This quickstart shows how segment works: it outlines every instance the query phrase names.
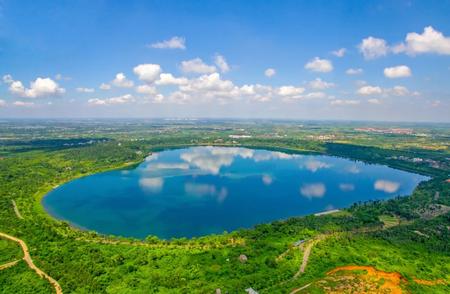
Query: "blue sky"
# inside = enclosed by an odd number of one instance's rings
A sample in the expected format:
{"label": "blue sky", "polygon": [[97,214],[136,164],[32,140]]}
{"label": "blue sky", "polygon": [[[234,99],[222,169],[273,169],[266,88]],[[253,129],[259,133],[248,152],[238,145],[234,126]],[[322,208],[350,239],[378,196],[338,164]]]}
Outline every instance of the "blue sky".
{"label": "blue sky", "polygon": [[450,121],[450,1],[56,1],[16,1],[0,0],[0,74],[3,78],[0,87],[0,117],[215,117],[427,121]]}

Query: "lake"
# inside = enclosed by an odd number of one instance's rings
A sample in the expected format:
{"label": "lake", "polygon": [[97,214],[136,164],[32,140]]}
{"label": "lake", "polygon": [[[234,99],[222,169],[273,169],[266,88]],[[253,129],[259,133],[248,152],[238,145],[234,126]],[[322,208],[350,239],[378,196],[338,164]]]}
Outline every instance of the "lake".
{"label": "lake", "polygon": [[165,239],[176,237],[193,237],[251,227],[257,224],[346,207],[358,201],[384,199],[410,194],[419,183],[428,177],[390,168],[382,165],[371,165],[352,160],[328,156],[290,154],[265,150],[228,147],[192,147],[154,153],[136,168],[110,171],[80,178],[59,186],[43,198],[43,205],[52,216],[69,222],[76,227],[96,231],[100,233],[140,238],[152,235]]}

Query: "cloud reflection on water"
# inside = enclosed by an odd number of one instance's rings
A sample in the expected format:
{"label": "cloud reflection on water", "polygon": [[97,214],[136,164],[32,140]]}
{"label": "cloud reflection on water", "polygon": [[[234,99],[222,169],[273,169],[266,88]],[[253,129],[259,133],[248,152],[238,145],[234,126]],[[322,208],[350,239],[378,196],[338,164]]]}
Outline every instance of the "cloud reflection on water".
{"label": "cloud reflection on water", "polygon": [[198,147],[191,150],[180,155],[180,158],[186,162],[204,171],[206,171],[214,175],[218,174],[221,168],[232,165],[233,162],[236,157],[240,157],[244,159],[251,159],[257,162],[279,159],[289,159],[302,157],[300,155],[271,151],[258,151],[251,149],[235,147],[214,147],[208,146],[206,147]]}
{"label": "cloud reflection on water", "polygon": [[157,169],[155,170],[173,169],[177,169],[186,170],[190,168],[188,164],[184,163],[168,163],[160,162],[162,163],[157,163],[149,165],[147,168],[148,169],[152,170]]}
{"label": "cloud reflection on water", "polygon": [[144,190],[149,191],[155,193],[157,193],[161,191],[164,183],[164,179],[160,177],[150,178],[145,178],[145,177],[139,179],[139,186]]}
{"label": "cloud reflection on water", "polygon": [[400,183],[386,180],[377,180],[374,184],[374,189],[377,190],[382,191],[386,193],[393,193],[397,192],[400,187]]}
{"label": "cloud reflection on water", "polygon": [[228,195],[228,191],[225,187],[219,188],[218,188],[214,185],[210,184],[206,184],[194,183],[189,182],[185,184],[184,188],[187,195],[193,195],[199,197],[203,197],[208,196],[216,198],[219,203],[221,203],[225,200]]}
{"label": "cloud reflection on water", "polygon": [[362,171],[360,169],[357,165],[353,165],[347,168],[347,172],[354,174],[358,174]]}
{"label": "cloud reflection on water", "polygon": [[326,186],[322,183],[312,183],[308,184],[304,184],[300,187],[300,191],[301,195],[309,199],[316,198],[321,198],[325,195],[326,191]]}
{"label": "cloud reflection on water", "polygon": [[145,158],[146,163],[147,162],[157,160],[159,158],[159,154],[157,153],[153,153],[151,154]]}
{"label": "cloud reflection on water", "polygon": [[271,160],[286,160],[296,158],[301,158],[302,156],[303,155],[295,154],[291,154],[275,151],[271,151],[267,152],[258,152],[251,158],[256,162],[266,161]]}
{"label": "cloud reflection on water", "polygon": [[314,173],[315,172],[321,169],[327,169],[331,167],[332,167],[332,165],[322,161],[316,160],[309,160],[302,165],[301,166]]}
{"label": "cloud reflection on water", "polygon": [[266,174],[262,176],[262,182],[267,186],[271,185],[273,182],[273,177],[269,175]]}
{"label": "cloud reflection on water", "polygon": [[355,188],[354,184],[346,183],[343,183],[339,184],[339,189],[344,192],[348,192],[356,190],[355,189]]}

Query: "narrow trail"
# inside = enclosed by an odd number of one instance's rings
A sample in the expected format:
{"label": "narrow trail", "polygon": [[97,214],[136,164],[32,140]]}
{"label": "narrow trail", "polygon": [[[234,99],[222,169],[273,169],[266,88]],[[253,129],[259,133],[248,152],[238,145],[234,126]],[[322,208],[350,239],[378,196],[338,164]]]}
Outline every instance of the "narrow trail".
{"label": "narrow trail", "polygon": [[13,208],[16,215],[19,219],[24,219],[22,215],[20,213],[20,211],[19,211],[15,201],[14,200],[10,200],[12,201]]}
{"label": "narrow trail", "polygon": [[57,294],[63,294],[62,289],[58,282],[43,271],[36,266],[33,261],[29,253],[29,250],[26,244],[23,240],[17,238],[4,233],[0,232],[0,237],[2,237],[13,241],[18,243],[21,247],[24,254],[23,260],[26,262],[29,267],[33,270],[42,278],[44,278],[48,280],[53,287],[54,287]]}
{"label": "narrow trail", "polygon": [[[337,236],[343,233],[339,233],[323,234],[317,236],[311,240],[299,246],[299,249],[302,250],[303,248],[303,255],[302,262],[298,270],[290,280],[294,280],[300,276],[301,274],[305,272],[308,263],[312,248],[318,243],[323,240],[331,236]],[[380,230],[380,228],[365,228],[352,230],[350,233],[352,234],[357,233],[368,233]],[[309,283],[301,287],[293,289],[289,294],[294,294],[299,292],[309,287],[313,283]],[[285,252],[278,257],[281,258],[288,252]],[[360,268],[364,268],[365,269],[370,267],[361,266]],[[429,283],[431,281],[425,281],[424,284]],[[334,270],[335,271],[339,271],[339,268]],[[333,271],[326,273],[329,274],[333,272]],[[442,282],[438,279],[438,283]],[[387,286],[391,285],[388,282]],[[400,292],[392,292],[395,293],[402,293]],[[386,228],[381,228],[382,230]],[[437,281],[432,281],[433,283]]]}
{"label": "narrow trail", "polygon": [[[330,233],[328,234],[321,234],[317,236],[313,239],[307,242],[308,243],[304,245],[304,252],[302,260],[302,262],[299,269],[295,274],[292,279],[296,278],[301,274],[305,272],[313,246],[331,236],[337,236],[343,233]],[[366,228],[362,230],[354,230],[350,233],[365,232],[369,232],[376,231],[379,229],[377,228]],[[300,246],[300,249],[302,249],[302,246]]]}
{"label": "narrow trail", "polygon": [[294,294],[303,290],[307,288],[312,284],[310,283],[308,284],[307,284],[299,288],[294,289],[288,294]]}
{"label": "narrow trail", "polygon": [[14,260],[16,261],[9,262],[5,264],[0,265],[0,270],[3,270],[16,265],[20,260]]}
{"label": "narrow trail", "polygon": [[[322,234],[318,235],[314,238],[298,246],[293,247],[303,251],[302,261],[297,272],[290,279],[279,282],[277,285],[278,286],[282,285],[290,281],[294,280],[303,273],[305,272],[308,262],[311,251],[314,245],[332,235],[336,235],[336,233],[330,233],[326,234]],[[290,294],[296,293],[310,286],[312,284],[310,283],[302,287],[293,289]],[[285,257],[292,248],[290,248],[278,256],[276,259],[278,261]],[[268,288],[264,289],[265,290]]]}
{"label": "narrow trail", "polygon": [[314,246],[314,241],[311,241],[305,246],[303,255],[302,262],[298,270],[293,277],[293,279],[295,279],[302,273],[304,273],[306,267],[308,262],[312,247]]}
{"label": "narrow trail", "polygon": [[[302,250],[303,252],[302,262],[301,263],[298,270],[292,277],[268,288],[262,290],[272,289],[274,287],[283,285],[291,281],[293,281],[306,271],[306,270],[313,247],[322,241],[332,236],[337,237],[345,234],[368,233],[377,231],[383,229],[379,227],[363,227],[347,231],[340,231],[320,234],[300,245],[289,248],[285,251],[276,257],[276,261],[280,261],[282,259],[288,254],[290,250],[297,249]],[[310,283],[299,288],[295,288],[291,290],[290,294],[293,294],[298,292],[309,287],[312,284]]]}
{"label": "narrow trail", "polygon": [[[304,247],[304,251],[301,265],[300,265],[299,269],[295,274],[292,279],[296,279],[300,274],[304,273],[309,260],[309,257],[311,253],[311,251],[314,245],[328,237],[332,235],[329,234],[321,234],[323,235],[318,235],[318,236],[307,243]],[[302,246],[299,248],[302,249]]]}

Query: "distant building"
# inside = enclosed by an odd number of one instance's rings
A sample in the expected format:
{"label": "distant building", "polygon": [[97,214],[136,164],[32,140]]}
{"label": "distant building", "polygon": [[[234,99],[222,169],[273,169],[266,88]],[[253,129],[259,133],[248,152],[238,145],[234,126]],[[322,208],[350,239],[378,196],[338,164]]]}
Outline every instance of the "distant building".
{"label": "distant building", "polygon": [[248,138],[252,138],[252,136],[250,135],[229,135],[229,138],[234,139],[239,139]]}
{"label": "distant building", "polygon": [[304,243],[306,240],[302,239],[304,240],[299,240],[293,243],[293,246],[297,247],[298,246]]}
{"label": "distant building", "polygon": [[242,264],[243,263],[247,262],[248,259],[246,255],[242,254],[239,256],[239,260]]}

